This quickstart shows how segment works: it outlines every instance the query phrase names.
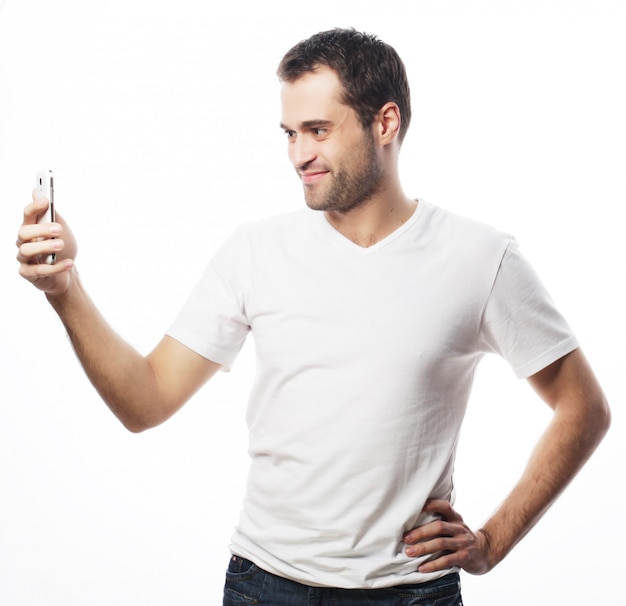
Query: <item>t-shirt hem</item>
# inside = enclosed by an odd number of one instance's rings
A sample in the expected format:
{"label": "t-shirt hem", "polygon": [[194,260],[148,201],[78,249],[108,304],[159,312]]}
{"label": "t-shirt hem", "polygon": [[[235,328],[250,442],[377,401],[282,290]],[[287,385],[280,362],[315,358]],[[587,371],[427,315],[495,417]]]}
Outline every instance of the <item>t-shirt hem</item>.
{"label": "t-shirt hem", "polygon": [[537,373],[567,354],[579,347],[578,341],[573,335],[546,352],[542,355],[534,360],[519,367],[514,368],[515,376],[519,379],[525,379]]}
{"label": "t-shirt hem", "polygon": [[220,370],[224,372],[230,372],[237,353],[228,352],[221,349],[212,347],[206,344],[195,340],[189,335],[182,334],[178,331],[168,330],[165,334],[206,359],[221,365]]}
{"label": "t-shirt hem", "polygon": [[366,579],[348,578],[341,574],[333,575],[326,574],[304,575],[291,574],[274,566],[250,553],[245,549],[231,545],[229,549],[231,554],[251,561],[257,567],[266,572],[308,587],[354,590],[360,589],[362,590],[379,589],[424,583],[436,580],[450,574],[461,572],[461,567],[454,566],[430,573],[420,573],[415,570],[408,575],[404,574],[393,574]]}

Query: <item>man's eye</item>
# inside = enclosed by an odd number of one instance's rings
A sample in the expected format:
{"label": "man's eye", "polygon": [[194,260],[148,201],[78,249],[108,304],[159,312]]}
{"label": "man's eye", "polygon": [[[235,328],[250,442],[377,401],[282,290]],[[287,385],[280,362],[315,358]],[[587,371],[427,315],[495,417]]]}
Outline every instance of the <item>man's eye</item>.
{"label": "man's eye", "polygon": [[286,129],[284,132],[288,139],[291,139],[295,137],[295,131]]}
{"label": "man's eye", "polygon": [[327,129],[325,128],[320,128],[313,128],[312,131],[315,136],[322,136],[326,135],[327,131]]}

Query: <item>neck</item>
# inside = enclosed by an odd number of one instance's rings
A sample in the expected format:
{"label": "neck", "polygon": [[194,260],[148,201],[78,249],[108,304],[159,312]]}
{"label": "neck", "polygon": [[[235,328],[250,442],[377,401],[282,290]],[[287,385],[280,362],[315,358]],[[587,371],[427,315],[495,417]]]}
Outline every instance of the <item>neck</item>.
{"label": "neck", "polygon": [[417,205],[417,201],[409,199],[399,186],[391,189],[383,188],[382,192],[362,205],[358,207],[345,212],[337,211],[326,211],[325,215],[329,223],[344,236],[359,246],[366,248],[374,245],[396,230],[412,216]]}

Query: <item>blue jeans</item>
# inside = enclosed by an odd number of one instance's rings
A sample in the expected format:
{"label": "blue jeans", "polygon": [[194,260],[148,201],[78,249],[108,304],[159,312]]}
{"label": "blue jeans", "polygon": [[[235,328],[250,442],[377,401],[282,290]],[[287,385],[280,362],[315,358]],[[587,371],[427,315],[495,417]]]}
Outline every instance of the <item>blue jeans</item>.
{"label": "blue jeans", "polygon": [[237,556],[232,556],[226,575],[223,606],[263,605],[272,606],[462,606],[459,575],[455,572],[437,580],[419,584],[405,585],[379,589],[347,589],[310,587],[269,573],[257,567],[254,563]]}

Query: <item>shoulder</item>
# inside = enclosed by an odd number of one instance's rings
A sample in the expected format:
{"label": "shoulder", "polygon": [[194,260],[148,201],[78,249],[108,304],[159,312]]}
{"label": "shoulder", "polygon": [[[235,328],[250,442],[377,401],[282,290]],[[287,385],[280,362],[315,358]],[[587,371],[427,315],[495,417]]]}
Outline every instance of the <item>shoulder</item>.
{"label": "shoulder", "polygon": [[240,225],[231,236],[235,246],[241,251],[246,250],[253,256],[267,258],[276,255],[284,255],[311,245],[319,228],[319,224],[315,216],[315,212],[308,209],[301,209],[248,222]]}
{"label": "shoulder", "polygon": [[489,224],[451,211],[435,205],[429,202],[422,202],[424,205],[424,211],[431,226],[443,232],[447,235],[452,234],[472,240],[484,238],[493,239],[511,239],[510,235]]}
{"label": "shoulder", "polygon": [[276,260],[285,256],[290,256],[293,251],[302,247],[302,243],[311,240],[310,234],[315,230],[311,227],[315,224],[306,208],[242,223],[233,229],[210,258],[208,265],[208,270],[218,270],[226,275],[236,271],[247,271],[252,265],[265,264],[273,264]]}
{"label": "shoulder", "polygon": [[475,259],[477,255],[485,255],[501,259],[507,249],[515,240],[511,234],[502,231],[484,222],[455,213],[427,202],[419,201],[425,205],[423,210],[425,226],[424,230],[432,244],[460,256],[468,255]]}
{"label": "shoulder", "polygon": [[300,209],[248,222],[241,224],[237,229],[238,233],[245,234],[249,237],[256,238],[272,237],[283,234],[288,233],[295,229],[307,229],[311,224],[311,211],[307,209]]}

